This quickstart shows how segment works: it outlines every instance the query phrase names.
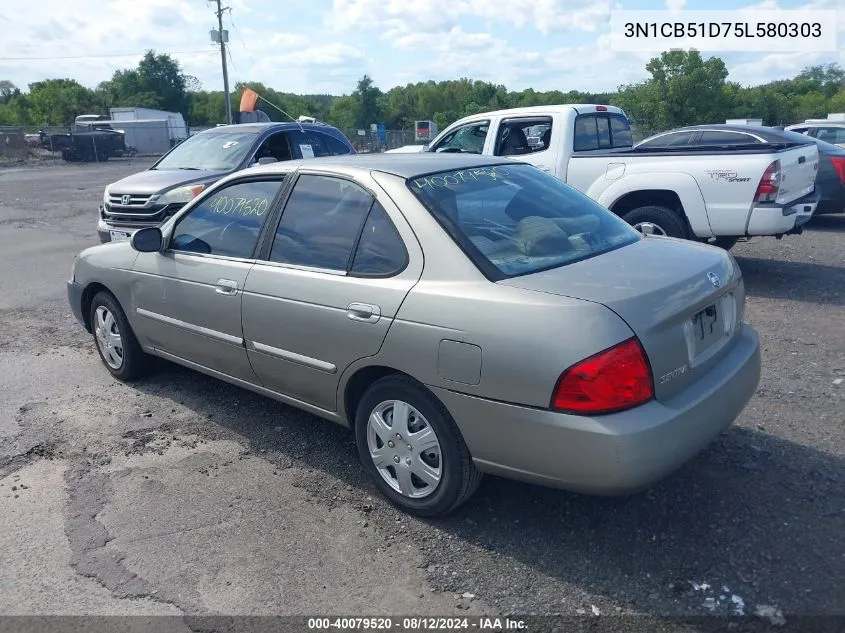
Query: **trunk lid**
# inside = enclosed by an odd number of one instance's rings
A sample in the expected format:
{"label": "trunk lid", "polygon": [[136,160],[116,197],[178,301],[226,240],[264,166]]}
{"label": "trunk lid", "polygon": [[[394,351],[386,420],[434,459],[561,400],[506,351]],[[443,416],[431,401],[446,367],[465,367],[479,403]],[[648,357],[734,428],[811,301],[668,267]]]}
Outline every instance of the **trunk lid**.
{"label": "trunk lid", "polygon": [[817,145],[811,142],[807,145],[803,145],[780,152],[776,156],[781,161],[782,176],[776,202],[780,204],[787,204],[812,192],[813,190],[819,164],[819,155]]}
{"label": "trunk lid", "polygon": [[738,267],[734,270],[732,259],[725,250],[670,238],[647,237],[631,245],[585,260],[546,271],[499,281],[500,284],[592,301],[606,306],[626,321],[643,345],[652,368],[656,399],[665,401],[693,382],[726,354],[735,342],[744,308],[744,288]]}

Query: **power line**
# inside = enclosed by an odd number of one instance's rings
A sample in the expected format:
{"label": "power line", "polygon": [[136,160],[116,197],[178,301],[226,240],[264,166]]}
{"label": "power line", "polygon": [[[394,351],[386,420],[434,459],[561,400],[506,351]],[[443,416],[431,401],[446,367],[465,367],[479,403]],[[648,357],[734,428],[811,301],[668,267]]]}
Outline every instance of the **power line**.
{"label": "power line", "polygon": [[[88,59],[113,58],[142,56],[146,54],[146,52],[134,53],[106,54],[94,55],[49,56],[41,57],[0,57],[0,61],[26,61],[49,60],[76,59]],[[171,55],[178,54],[197,54],[202,53],[207,54],[215,51],[207,49],[202,50],[184,51],[171,51],[166,53]]]}

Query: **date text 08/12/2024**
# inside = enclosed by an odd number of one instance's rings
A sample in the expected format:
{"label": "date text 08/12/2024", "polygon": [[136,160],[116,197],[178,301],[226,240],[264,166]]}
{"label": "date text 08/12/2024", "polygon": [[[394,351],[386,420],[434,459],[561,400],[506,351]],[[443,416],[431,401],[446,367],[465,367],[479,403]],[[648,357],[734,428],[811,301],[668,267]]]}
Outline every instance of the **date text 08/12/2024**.
{"label": "date text 08/12/2024", "polygon": [[431,617],[413,616],[395,620],[389,617],[325,617],[309,618],[307,622],[308,630],[323,631],[380,631],[463,631],[470,630],[493,631],[524,631],[528,628],[524,621],[516,619],[482,616],[476,617]]}

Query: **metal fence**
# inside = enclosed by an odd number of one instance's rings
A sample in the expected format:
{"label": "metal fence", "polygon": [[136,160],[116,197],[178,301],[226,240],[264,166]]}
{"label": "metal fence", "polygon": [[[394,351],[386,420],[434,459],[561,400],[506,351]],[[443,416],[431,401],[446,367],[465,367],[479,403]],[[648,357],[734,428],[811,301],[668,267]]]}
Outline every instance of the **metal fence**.
{"label": "metal fence", "polygon": [[381,133],[372,131],[368,129],[344,129],[342,131],[359,153],[381,152],[407,145],[411,145],[415,143],[413,130],[386,130]]}
{"label": "metal fence", "polygon": [[[171,129],[165,121],[126,121],[110,122],[111,130],[102,128],[97,122],[75,126],[56,126],[0,127],[0,164],[16,163],[49,159],[63,159],[67,161],[94,162],[104,162],[113,158],[140,156],[159,156],[167,152],[179,141],[171,138]],[[113,133],[116,129],[123,132],[122,137]]]}

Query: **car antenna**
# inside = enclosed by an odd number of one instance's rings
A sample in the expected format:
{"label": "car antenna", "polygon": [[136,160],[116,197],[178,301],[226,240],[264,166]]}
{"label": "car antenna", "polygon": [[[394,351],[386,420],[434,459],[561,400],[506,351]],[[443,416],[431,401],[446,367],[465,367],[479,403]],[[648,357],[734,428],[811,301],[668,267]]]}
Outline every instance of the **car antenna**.
{"label": "car antenna", "polygon": [[291,119],[292,121],[297,123],[301,132],[303,133],[305,132],[300,121],[292,116],[282,109],[266,99],[265,99],[259,95],[260,99],[276,109],[284,115]]}

